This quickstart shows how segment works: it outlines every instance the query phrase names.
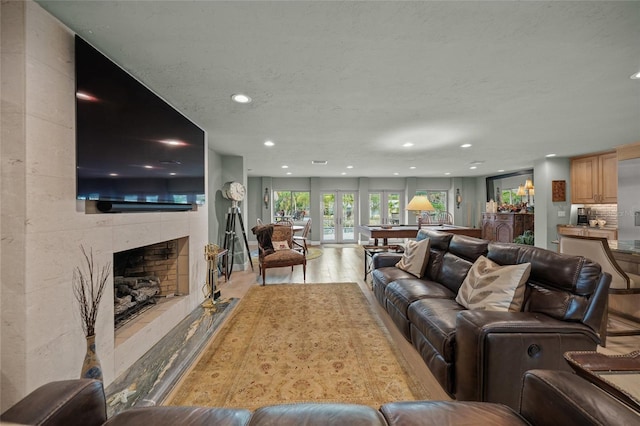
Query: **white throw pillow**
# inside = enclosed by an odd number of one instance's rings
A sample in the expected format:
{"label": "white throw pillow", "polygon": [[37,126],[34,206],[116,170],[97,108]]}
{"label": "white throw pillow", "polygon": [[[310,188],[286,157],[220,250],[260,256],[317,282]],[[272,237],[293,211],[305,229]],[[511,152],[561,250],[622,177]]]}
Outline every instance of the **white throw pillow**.
{"label": "white throw pillow", "polygon": [[286,250],[290,249],[290,248],[287,241],[272,241],[272,245],[273,245],[275,251]]}
{"label": "white throw pillow", "polygon": [[395,266],[419,278],[423,276],[427,265],[429,256],[430,240],[427,238],[420,241],[409,241],[404,248],[404,253],[402,258]]}
{"label": "white throw pillow", "polygon": [[456,297],[456,301],[470,310],[479,310],[513,312],[521,311],[522,304],[524,300],[525,286],[531,272],[531,263],[501,266],[481,255],[473,265],[462,284]]}

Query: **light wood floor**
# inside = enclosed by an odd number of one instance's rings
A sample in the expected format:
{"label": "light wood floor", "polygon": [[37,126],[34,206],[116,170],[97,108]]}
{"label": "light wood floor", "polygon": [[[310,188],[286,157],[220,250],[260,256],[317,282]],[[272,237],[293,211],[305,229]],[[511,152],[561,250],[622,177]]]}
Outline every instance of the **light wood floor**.
{"label": "light wood floor", "polygon": [[[402,351],[409,364],[423,381],[424,386],[430,389],[434,400],[447,400],[451,399],[440,386],[426,366],[423,360],[409,342],[399,332],[388,315],[377,302],[370,287],[370,277],[366,283],[363,279],[364,269],[364,258],[363,249],[357,245],[324,245],[321,257],[307,261],[306,281],[303,280],[302,266],[295,266],[292,272],[290,267],[268,269],[266,273],[266,285],[284,283],[312,283],[355,282],[359,284],[374,310],[383,321],[398,348]],[[233,271],[228,283],[220,283],[221,299],[236,298],[241,298],[251,286],[261,285],[261,278],[258,274],[258,264],[253,272],[249,266],[247,271]],[[610,354],[624,354],[640,349],[640,336],[629,336],[627,337],[608,337],[606,348],[598,348],[599,351]]]}

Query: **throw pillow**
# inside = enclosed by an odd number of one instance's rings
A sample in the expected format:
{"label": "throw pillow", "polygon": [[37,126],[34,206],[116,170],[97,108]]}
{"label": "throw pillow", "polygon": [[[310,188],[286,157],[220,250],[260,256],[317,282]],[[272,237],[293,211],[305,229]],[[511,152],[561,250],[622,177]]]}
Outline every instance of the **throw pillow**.
{"label": "throw pillow", "polygon": [[429,256],[430,241],[428,238],[420,241],[409,241],[404,248],[404,253],[401,259],[395,266],[419,278],[423,276],[427,265]]}
{"label": "throw pillow", "polygon": [[272,241],[273,246],[275,251],[286,250],[290,249],[290,248],[287,241]]}
{"label": "throw pillow", "polygon": [[530,275],[531,267],[530,263],[502,266],[481,255],[474,263],[463,282],[456,297],[456,301],[470,310],[480,310],[514,312],[520,311],[524,300],[525,284]]}

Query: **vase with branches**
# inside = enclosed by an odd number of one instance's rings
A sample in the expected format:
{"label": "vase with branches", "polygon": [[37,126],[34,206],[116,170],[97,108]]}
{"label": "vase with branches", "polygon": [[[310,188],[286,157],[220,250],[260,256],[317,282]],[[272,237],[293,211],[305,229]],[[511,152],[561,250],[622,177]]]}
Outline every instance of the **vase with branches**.
{"label": "vase with branches", "polygon": [[90,378],[102,380],[102,371],[96,351],[95,338],[95,326],[99,307],[111,269],[111,263],[109,262],[102,267],[96,267],[91,249],[88,254],[82,245],[80,246],[84,261],[84,267],[75,267],[73,274],[73,292],[80,309],[80,315],[83,329],[87,342],[87,350],[81,373],[81,378]]}

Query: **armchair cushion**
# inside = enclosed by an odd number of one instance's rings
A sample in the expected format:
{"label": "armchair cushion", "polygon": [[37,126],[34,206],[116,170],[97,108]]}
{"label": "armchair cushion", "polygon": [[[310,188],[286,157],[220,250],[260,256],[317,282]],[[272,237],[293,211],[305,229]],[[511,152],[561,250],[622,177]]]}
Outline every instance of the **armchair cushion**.
{"label": "armchair cushion", "polygon": [[287,250],[291,248],[290,247],[287,241],[272,241],[272,244],[275,251]]}

